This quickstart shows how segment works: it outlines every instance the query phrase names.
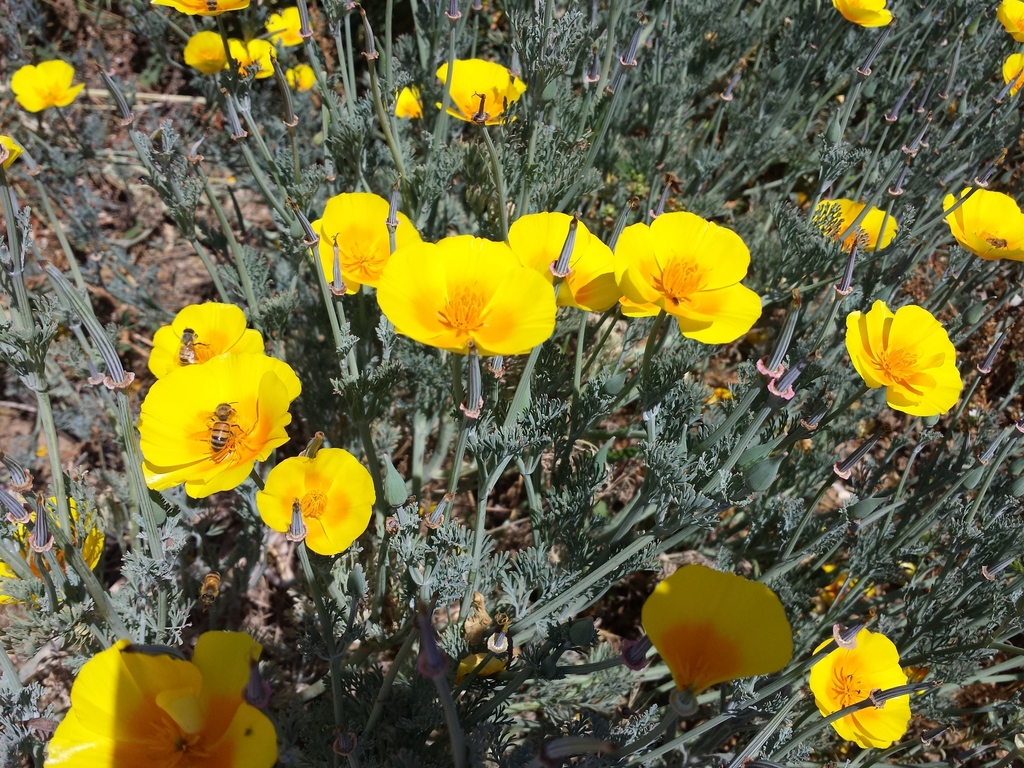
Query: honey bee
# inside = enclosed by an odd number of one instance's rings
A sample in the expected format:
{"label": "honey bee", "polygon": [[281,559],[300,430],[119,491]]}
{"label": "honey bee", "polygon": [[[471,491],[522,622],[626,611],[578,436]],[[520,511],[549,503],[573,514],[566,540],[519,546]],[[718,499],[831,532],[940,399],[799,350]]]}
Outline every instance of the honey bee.
{"label": "honey bee", "polygon": [[227,403],[222,403],[217,406],[211,419],[212,423],[210,427],[210,445],[215,453],[220,453],[232,442],[235,436],[235,431],[241,428],[229,420],[235,415],[235,410]]}
{"label": "honey bee", "polygon": [[206,5],[208,12],[213,12],[217,10],[218,5],[217,0],[205,0]]}
{"label": "honey bee", "polygon": [[181,341],[178,354],[179,364],[183,366],[187,365],[191,365],[196,362],[195,345],[198,340],[198,335],[192,328],[185,328],[181,336]]}
{"label": "honey bee", "polygon": [[994,247],[1000,249],[1005,249],[1008,245],[1007,240],[1001,238],[991,237],[985,238],[989,244]]}
{"label": "honey bee", "polygon": [[199,594],[200,599],[204,606],[204,610],[210,607],[218,597],[220,589],[221,577],[218,572],[210,572],[204,578]]}

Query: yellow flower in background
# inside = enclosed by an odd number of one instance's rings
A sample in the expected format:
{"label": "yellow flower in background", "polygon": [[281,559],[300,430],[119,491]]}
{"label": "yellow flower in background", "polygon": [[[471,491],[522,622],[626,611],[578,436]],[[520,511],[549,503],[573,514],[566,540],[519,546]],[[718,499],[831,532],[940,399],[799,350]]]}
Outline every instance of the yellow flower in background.
{"label": "yellow flower in background", "polygon": [[[489,654],[485,652],[468,655],[460,661],[456,672],[455,685],[460,685],[467,676],[480,665]],[[486,677],[495,675],[505,670],[507,665],[507,659],[499,658],[492,655],[491,659],[477,672],[476,677]]]}
{"label": "yellow flower in background", "polygon": [[962,389],[962,381],[956,365],[956,351],[941,323],[922,307],[911,305],[900,307],[894,314],[882,300],[876,300],[868,313],[854,312],[847,316],[846,347],[854,366],[869,388],[885,387],[887,403],[890,408],[917,416],[931,416],[944,414],[956,404]]}
{"label": "yellow flower in background", "polygon": [[[1014,198],[1000,192],[976,189],[968,199],[944,217],[952,234],[963,248],[986,260],[1005,258],[1017,261],[1024,261],[1024,215]],[[972,192],[969,187],[960,192],[959,197],[948,195],[943,199],[943,208],[946,212],[960,199]]]}
{"label": "yellow flower in background", "polygon": [[22,153],[23,151],[22,147],[15,142],[12,137],[0,134],[0,143],[8,153],[6,158],[3,160],[2,165],[5,170],[9,168]]}
{"label": "yellow flower in background", "polygon": [[246,328],[247,323],[243,310],[232,304],[210,302],[203,304],[190,305],[179,311],[170,325],[161,327],[154,335],[148,366],[155,377],[160,378],[183,366],[202,364],[213,358],[225,353],[263,353],[264,341],[259,331]]}
{"label": "yellow flower in background", "polygon": [[310,550],[323,555],[336,555],[347,549],[367,529],[376,497],[372,479],[367,469],[350,452],[337,448],[322,448],[311,458],[300,456],[285,459],[272,469],[266,478],[265,489],[257,493],[256,502],[263,521],[274,530],[286,533],[292,521],[294,504],[298,503],[307,531],[305,541]]}
{"label": "yellow flower in background", "polygon": [[650,226],[640,223],[627,227],[619,238],[614,255],[616,281],[624,295],[623,312],[630,316],[656,315],[662,309],[677,319],[682,335],[709,344],[733,342],[748,332],[761,313],[761,302],[758,294],[739,283],[747,274],[750,259],[749,252],[742,239],[734,232],[688,212],[674,212],[659,215]]}
{"label": "yellow flower in background", "polygon": [[303,44],[303,39],[300,35],[301,23],[298,7],[285,8],[281,13],[271,13],[265,25],[267,32],[271,33],[270,38],[271,42],[287,47],[297,46]]}
{"label": "yellow flower in background", "polygon": [[184,483],[187,495],[203,499],[215,492],[234,489],[244,481],[257,461],[264,461],[274,449],[289,440],[285,427],[292,421],[288,406],[301,392],[300,380],[286,363],[256,352],[221,355],[203,364],[183,367],[160,379],[153,385],[142,404],[139,422],[144,475],[150,488],[162,490]]}
{"label": "yellow flower in background", "polygon": [[1024,42],[1024,3],[1020,0],[1002,0],[997,9],[996,16],[1006,30],[1013,38],[1016,42]]}
{"label": "yellow flower in background", "polygon": [[254,75],[255,79],[264,79],[273,76],[276,53],[273,44],[267,40],[255,39],[246,42],[232,37],[229,41],[230,52],[239,69],[239,73],[244,75],[247,68],[259,67]]}
{"label": "yellow flower in background", "polygon": [[27,111],[35,113],[51,107],[63,107],[71,104],[84,87],[84,84],[72,85],[75,73],[74,68],[69,64],[61,60],[43,61],[37,65],[25,65],[18,69],[11,78],[11,90],[15,94],[17,102]]}
{"label": "yellow flower in background", "polygon": [[484,356],[522,354],[549,338],[554,328],[556,305],[550,283],[534,270],[524,267],[508,245],[465,235],[445,238],[436,244],[422,243],[397,249],[385,268],[378,289],[379,307],[400,333],[422,343],[466,355],[471,341]]}
{"label": "yellow flower in background", "polygon": [[398,95],[395,108],[395,116],[399,118],[418,119],[423,118],[423,107],[421,98],[419,88],[415,86],[408,86],[403,88]]}
{"label": "yellow flower in background", "polygon": [[[899,653],[892,641],[883,635],[863,629],[855,637],[856,646],[851,649],[838,648],[811,667],[809,684],[821,714],[826,717],[840,710],[869,698],[872,691],[889,689],[907,684],[908,679],[899,662]],[[884,701],[881,707],[870,706],[833,722],[832,726],[841,737],[854,742],[863,748],[886,748],[902,737],[906,731],[911,715],[909,694]],[[825,647],[831,641],[825,641],[816,648],[815,653]]]}
{"label": "yellow flower in background", "polygon": [[290,87],[297,91],[302,92],[310,90],[314,85],[316,80],[314,71],[311,66],[304,64],[298,64],[294,67],[285,71],[286,78]]}
{"label": "yellow flower in background", "polygon": [[[892,242],[898,231],[898,225],[894,218],[886,216],[884,211],[872,206],[858,225],[858,229],[848,234],[843,241],[843,248],[849,252],[855,243],[863,250],[877,250],[885,248]],[[839,220],[839,230],[833,235],[836,239],[852,224],[866,207],[864,203],[859,203],[852,200],[841,199],[823,200],[817,204],[814,217],[819,224],[819,228],[823,228],[823,221],[831,215],[837,215]]]}
{"label": "yellow flower in background", "polygon": [[[610,249],[589,231],[582,223],[577,223],[575,241],[569,264],[570,272],[560,285],[556,301],[559,306],[574,306],[585,310],[602,312],[613,306],[622,297],[615,280],[613,256]],[[509,228],[509,245],[524,265],[536,271],[553,284],[552,262],[557,262],[568,234],[572,217],[565,213],[544,213],[523,215]]]}
{"label": "yellow flower in background", "polygon": [[191,35],[183,51],[185,64],[207,75],[215,74],[227,67],[227,56],[223,39],[219,33],[207,30]]}
{"label": "yellow flower in background", "polygon": [[847,20],[863,27],[883,27],[892,22],[893,17],[891,12],[886,9],[886,0],[832,0],[832,4],[841,14]]}
{"label": "yellow flower in background", "polygon": [[170,7],[187,15],[216,16],[226,12],[248,8],[251,0],[152,0],[152,5]]}
{"label": "yellow flower in background", "polygon": [[58,768],[97,768],[101,766],[149,766],[153,768],[270,768],[276,764],[278,751],[275,728],[267,716],[242,698],[253,667],[263,648],[246,633],[212,631],[201,634],[190,662],[152,646],[136,646],[124,639],[93,657],[79,670],[71,691],[71,707],[49,744],[46,765]]}
{"label": "yellow flower in background", "polygon": [[707,688],[728,680],[772,673],[784,667],[791,660],[793,648],[791,628],[780,600],[768,587],[736,575],[717,571],[702,565],[685,565],[659,583],[642,607],[642,620],[645,631],[671,672],[677,688],[695,696]]}
{"label": "yellow flower in background", "polygon": [[[334,249],[337,245],[341,276],[348,294],[355,294],[363,284],[377,287],[383,270],[391,255],[388,229],[386,223],[389,213],[389,202],[376,194],[357,192],[338,194],[327,201],[322,217],[312,223],[313,228],[321,237],[318,247],[320,259],[328,283],[334,277]],[[398,225],[395,232],[396,249],[421,242],[419,233],[405,214],[397,212]]]}
{"label": "yellow flower in background", "polygon": [[[505,122],[504,114],[509,105],[517,101],[526,90],[526,84],[500,64],[479,59],[454,60],[450,90],[451,96],[451,106],[448,110],[449,115],[468,122],[478,122],[488,126]],[[448,66],[447,61],[436,71],[436,76],[443,84],[447,81]]]}
{"label": "yellow flower in background", "polygon": [[[105,537],[103,532],[93,523],[88,528],[81,546],[81,556],[91,570],[98,565],[104,549]],[[23,558],[35,575],[39,576],[38,563],[30,548],[29,538],[31,531],[27,525],[18,523],[14,527],[12,539],[17,545]],[[0,579],[18,579],[16,572],[0,559]],[[56,498],[51,496],[48,500],[48,518],[53,525],[61,525],[55,512]],[[71,521],[77,525],[79,519],[78,505],[74,498],[68,498]],[[63,570],[65,563],[64,556],[60,549],[53,549],[57,560]],[[0,605],[15,602],[11,597],[0,592]],[[72,543],[78,547],[78,533],[72,530]],[[29,520],[34,524],[36,513],[31,512]],[[24,501],[20,495],[14,494],[19,501]]]}
{"label": "yellow flower in background", "polygon": [[1009,92],[1011,96],[1019,92],[1024,85],[1024,54],[1016,53],[1007,57],[1002,67],[1002,74],[1005,84],[1013,83]]}

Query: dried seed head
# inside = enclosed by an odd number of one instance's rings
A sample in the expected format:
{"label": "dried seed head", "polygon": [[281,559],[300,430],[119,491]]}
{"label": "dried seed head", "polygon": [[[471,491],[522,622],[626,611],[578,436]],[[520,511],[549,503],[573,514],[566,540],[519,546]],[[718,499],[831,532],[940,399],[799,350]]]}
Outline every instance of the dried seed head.
{"label": "dried seed head", "polygon": [[33,475],[0,449],[0,461],[10,474],[10,479],[7,481],[13,491],[20,493],[24,493],[31,490],[33,482]]}
{"label": "dried seed head", "polygon": [[855,632],[852,637],[846,634],[847,628],[841,624],[837,623],[833,625],[833,637],[838,647],[847,650],[855,649],[857,644]]}
{"label": "dried seed head", "polygon": [[54,543],[54,538],[52,534],[49,530],[49,519],[41,496],[37,496],[35,507],[35,520],[32,532],[29,537],[29,546],[35,552],[41,554],[51,550]]}
{"label": "dried seed head", "polygon": [[0,506],[7,511],[6,519],[14,524],[24,525],[30,522],[31,518],[31,510],[27,504],[20,501],[7,491],[0,487]]}

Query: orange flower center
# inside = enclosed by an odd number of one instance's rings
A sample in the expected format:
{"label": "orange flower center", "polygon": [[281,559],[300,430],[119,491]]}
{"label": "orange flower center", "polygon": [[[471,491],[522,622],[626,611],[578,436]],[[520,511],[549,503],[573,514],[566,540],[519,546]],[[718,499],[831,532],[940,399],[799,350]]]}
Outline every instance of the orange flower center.
{"label": "orange flower center", "polygon": [[913,389],[907,382],[916,372],[915,366],[918,360],[917,355],[911,350],[905,348],[896,350],[883,350],[879,356],[878,363],[881,370],[893,381],[899,382],[908,388]]}
{"label": "orange flower center", "polygon": [[442,325],[455,332],[460,336],[467,336],[483,326],[482,313],[487,301],[475,284],[470,287],[458,287],[450,291],[444,308],[439,311],[438,318]]}
{"label": "orange flower center", "polygon": [[653,286],[675,306],[684,302],[694,293],[702,289],[705,278],[705,272],[696,262],[674,258],[663,270],[660,277],[654,277]]}
{"label": "orange flower center", "polygon": [[691,687],[696,694],[716,682],[734,678],[741,665],[741,654],[736,642],[722,634],[711,622],[699,624],[691,623],[677,625],[668,630],[659,644],[658,649],[673,675],[677,686],[682,689]]}
{"label": "orange flower center", "polygon": [[869,696],[871,689],[859,675],[844,668],[840,662],[833,666],[830,690],[832,701],[837,705],[836,710],[842,709],[865,700]]}
{"label": "orange flower center", "polygon": [[317,519],[323,515],[327,505],[327,496],[321,491],[317,490],[313,490],[304,495],[300,503],[302,516],[306,518]]}
{"label": "orange flower center", "polygon": [[359,250],[354,252],[341,252],[339,255],[343,269],[343,272],[357,277],[361,283],[379,279],[388,255],[377,250],[367,251]]}

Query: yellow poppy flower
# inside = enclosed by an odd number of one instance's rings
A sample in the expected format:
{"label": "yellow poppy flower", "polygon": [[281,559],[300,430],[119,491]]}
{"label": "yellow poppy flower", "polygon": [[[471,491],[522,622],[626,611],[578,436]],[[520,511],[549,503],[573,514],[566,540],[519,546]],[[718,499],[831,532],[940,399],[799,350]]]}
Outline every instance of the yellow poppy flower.
{"label": "yellow poppy flower", "polygon": [[[582,223],[578,223],[569,264],[570,272],[560,285],[557,300],[558,306],[574,306],[585,310],[602,312],[613,306],[622,297],[615,280],[613,256],[609,248],[589,231]],[[536,271],[553,283],[552,263],[557,262],[568,234],[572,217],[565,213],[546,213],[527,214],[513,223],[509,230],[509,245],[524,265]]]}
{"label": "yellow poppy flower", "polygon": [[[454,683],[459,686],[467,676],[481,664],[488,655],[485,651],[469,655],[462,659],[458,666]],[[505,670],[507,663],[506,659],[493,656],[476,675],[476,677],[486,677],[495,675]]]}
{"label": "yellow poppy flower", "polygon": [[376,497],[372,479],[367,469],[350,452],[337,448],[321,448],[312,459],[305,456],[287,458],[272,469],[267,476],[264,490],[257,493],[256,502],[262,519],[272,529],[283,532],[288,530],[292,521],[294,504],[298,502],[307,531],[305,541],[310,550],[323,555],[336,555],[347,549],[368,527]]}
{"label": "yellow poppy flower", "polygon": [[36,65],[25,65],[18,69],[11,78],[11,90],[15,94],[17,102],[27,111],[35,113],[51,107],[63,107],[71,104],[84,87],[84,84],[72,85],[75,73],[74,68],[69,64],[61,60],[49,60]]}
{"label": "yellow poppy flower", "polygon": [[791,628],[780,600],[768,587],[736,575],[717,571],[705,566],[693,564],[684,566],[658,584],[642,607],[642,622],[647,635],[671,672],[678,689],[689,691],[695,696],[707,688],[728,680],[772,673],[784,667],[791,660],[793,648]]}
{"label": "yellow poppy flower", "polygon": [[316,80],[314,71],[310,65],[300,63],[294,67],[286,70],[286,78],[290,87],[297,91],[302,92],[310,90],[314,85]]}
{"label": "yellow poppy flower", "polygon": [[263,647],[245,633],[212,631],[201,634],[190,662],[147,646],[134,646],[125,638],[91,658],[78,673],[71,691],[71,707],[49,744],[46,765],[55,768],[95,768],[99,766],[151,766],[157,768],[186,765],[190,768],[272,768],[278,756],[275,728],[265,714],[244,700],[243,693]]}
{"label": "yellow poppy flower", "polygon": [[[321,237],[318,248],[324,273],[330,283],[334,275],[334,247],[337,246],[342,279],[349,294],[357,292],[363,284],[377,287],[383,270],[391,255],[388,229],[386,223],[389,213],[389,202],[376,194],[359,192],[336,195],[327,201],[322,217],[311,224]],[[398,225],[395,233],[396,249],[421,242],[419,233],[405,214],[398,212]]]}
{"label": "yellow poppy flower", "polygon": [[297,7],[285,8],[281,13],[271,13],[265,25],[267,32],[271,33],[270,38],[271,42],[287,47],[297,46],[303,44],[303,39],[300,35],[301,24],[299,12]]}
{"label": "yellow poppy flower", "polygon": [[1002,0],[997,9],[996,16],[1006,30],[1013,38],[1016,42],[1024,42],[1024,3],[1020,0]]}
{"label": "yellow poppy flower", "polygon": [[209,30],[205,30],[192,35],[189,39],[183,51],[184,60],[186,64],[206,75],[215,74],[227,67],[227,57],[223,40],[220,34]]}
{"label": "yellow poppy flower", "polygon": [[[963,248],[986,260],[1003,258],[1024,262],[1024,215],[1013,197],[1000,192],[978,189],[961,205],[944,218],[952,234]],[[948,194],[943,201],[943,210],[949,210],[956,202],[958,198]],[[969,187],[960,192],[959,198],[964,198],[970,191]]]}
{"label": "yellow poppy flower", "polygon": [[399,118],[418,119],[423,118],[423,107],[421,98],[419,88],[415,86],[407,86],[402,89],[398,95],[395,108],[395,116]]}
{"label": "yellow poppy flower", "polygon": [[[857,230],[848,234],[843,241],[843,248],[849,252],[855,243],[863,250],[873,250],[884,249],[892,242],[898,231],[898,225],[894,218],[886,216],[884,211],[875,207],[871,207],[858,226]],[[823,200],[818,203],[815,210],[815,219],[820,221],[830,216],[834,210],[839,220],[839,230],[834,234],[837,239],[857,218],[865,208],[865,204],[841,198],[832,200]]]}
{"label": "yellow poppy flower", "polygon": [[[96,525],[92,525],[87,532],[81,547],[81,557],[92,570],[97,566],[101,558],[105,541],[105,535]],[[31,531],[26,524],[15,523],[12,539],[18,546],[23,558],[34,574],[39,575],[37,561],[30,548],[29,539]],[[0,579],[18,579],[17,574],[0,559]],[[56,497],[49,497],[48,504],[50,509],[48,518],[52,524],[59,526],[59,521],[54,511],[56,504]],[[77,524],[79,517],[77,503],[74,498],[69,498],[69,510],[72,521]],[[56,559],[63,569],[65,563],[63,553],[55,549]],[[0,592],[0,604],[13,603],[14,599]],[[77,535],[72,531],[72,541],[77,548]],[[29,518],[31,522],[35,522],[35,512],[31,512]],[[21,500],[21,496],[15,496]]]}
{"label": "yellow poppy flower", "polygon": [[892,13],[886,9],[886,0],[832,0],[832,4],[841,14],[847,20],[863,27],[880,27],[887,26],[893,19]]}
{"label": "yellow poppy flower", "polygon": [[247,328],[245,315],[239,307],[229,304],[210,302],[203,304],[190,305],[179,311],[170,325],[161,327],[154,335],[148,366],[155,377],[160,378],[184,365],[201,364],[224,353],[263,353],[264,341],[259,331]]}
{"label": "yellow poppy flower", "polygon": [[885,387],[889,408],[917,416],[931,416],[944,414],[956,404],[962,389],[962,381],[956,365],[956,351],[942,325],[924,308],[914,305],[902,306],[893,314],[882,300],[876,300],[868,313],[854,312],[847,316],[846,348],[856,369],[869,388]]}
{"label": "yellow poppy flower", "polygon": [[23,151],[22,147],[15,142],[12,137],[5,135],[0,135],[0,143],[7,151],[7,157],[3,160],[2,165],[5,170],[11,167],[11,166]]}
{"label": "yellow poppy flower", "polygon": [[398,249],[385,266],[378,289],[378,304],[399,332],[421,343],[467,355],[471,341],[484,356],[523,354],[547,339],[553,333],[556,308],[551,284],[536,272],[523,266],[508,245],[464,235],[445,238],[436,244],[420,243]]}
{"label": "yellow poppy flower", "polygon": [[762,312],[759,295],[739,283],[747,274],[750,257],[746,245],[736,233],[688,212],[673,212],[658,216],[650,226],[640,223],[627,227],[619,238],[614,255],[616,281],[625,297],[622,303],[624,313],[631,316],[656,315],[662,309],[677,318],[682,335],[709,344],[733,342],[748,332]]}
{"label": "yellow poppy flower", "polygon": [[[857,632],[853,649],[838,648],[811,667],[809,684],[821,714],[826,717],[840,710],[869,698],[872,691],[889,689],[907,684],[907,676],[900,666],[898,650],[888,637],[863,629]],[[833,722],[832,726],[843,739],[853,741],[863,748],[886,748],[904,735],[911,716],[909,694],[885,701],[881,707],[870,706]],[[831,641],[825,641],[816,648],[815,653],[825,647]]]}
{"label": "yellow poppy flower", "polygon": [[187,15],[216,16],[228,12],[248,8],[251,0],[152,0],[152,5],[170,7]]}
{"label": "yellow poppy flower", "polygon": [[1013,83],[1009,91],[1009,95],[1014,96],[1024,85],[1024,54],[1016,53],[1007,57],[1002,67],[1002,75],[1005,84]]}
{"label": "yellow poppy flower", "polygon": [[276,52],[272,43],[267,40],[257,39],[247,41],[231,38],[229,42],[230,52],[239,69],[239,73],[244,75],[246,69],[252,67],[259,67],[254,75],[255,79],[264,79],[273,76]]}
{"label": "yellow poppy flower", "polygon": [[[451,95],[451,106],[448,110],[449,115],[468,122],[479,122],[486,125],[496,125],[506,121],[502,116],[510,104],[516,102],[526,90],[525,83],[512,75],[508,69],[499,64],[479,59],[454,60],[450,91]],[[436,77],[444,84],[447,79],[448,65],[446,61],[436,72]]]}
{"label": "yellow poppy flower", "polygon": [[301,384],[293,370],[283,362],[255,352],[217,356],[202,365],[185,366],[160,379],[153,385],[142,404],[139,425],[146,481],[150,488],[162,490],[184,483],[187,494],[194,498],[203,498],[215,492],[233,489],[244,481],[257,461],[265,460],[273,449],[289,440],[285,427],[292,421],[288,406],[301,392]]}

